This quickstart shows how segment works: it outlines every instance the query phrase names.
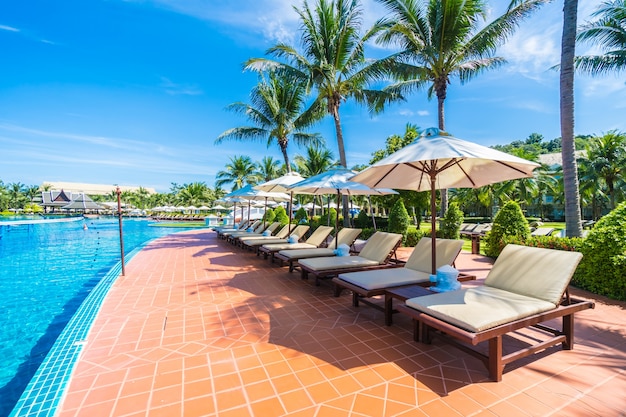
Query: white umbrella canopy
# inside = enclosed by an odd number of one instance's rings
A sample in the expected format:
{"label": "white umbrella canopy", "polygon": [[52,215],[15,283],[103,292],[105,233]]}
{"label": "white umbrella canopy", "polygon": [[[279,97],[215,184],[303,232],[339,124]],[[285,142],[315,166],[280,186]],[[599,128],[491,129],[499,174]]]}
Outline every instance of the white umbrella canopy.
{"label": "white umbrella canopy", "polygon": [[374,187],[402,189],[431,192],[431,230],[432,252],[432,273],[436,274],[436,234],[435,209],[436,189],[457,188],[475,188],[503,181],[533,176],[533,171],[539,164],[480,145],[450,136],[436,127],[425,130],[413,143],[397,151],[354,176],[352,180]]}
{"label": "white umbrella canopy", "polygon": [[[265,200],[266,204],[268,199],[275,201],[289,201],[290,197],[286,193],[272,192],[267,192],[256,189],[251,185],[249,184],[244,187],[238,190],[232,192],[226,195],[226,197],[235,197],[242,198],[248,200],[249,209],[252,200]],[[248,210],[249,215],[251,210]]]}
{"label": "white umbrella canopy", "polygon": [[[282,193],[289,192],[288,187],[305,179],[299,173],[295,172],[289,172],[282,176],[259,185],[255,186],[256,189],[267,192],[280,192]],[[291,228],[292,210],[288,210],[289,212],[289,232],[291,232]],[[293,205],[293,191],[290,192],[289,206],[292,207]]]}

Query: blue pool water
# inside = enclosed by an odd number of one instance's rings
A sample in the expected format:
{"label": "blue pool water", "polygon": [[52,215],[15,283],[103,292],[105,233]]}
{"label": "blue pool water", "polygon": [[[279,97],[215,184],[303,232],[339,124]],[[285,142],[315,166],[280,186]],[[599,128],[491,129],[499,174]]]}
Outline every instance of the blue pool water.
{"label": "blue pool water", "polygon": [[[67,222],[7,225],[5,221],[0,224],[0,417],[9,414],[23,391],[59,335],[85,298],[95,286],[120,259],[119,226],[116,217]],[[153,239],[172,233],[189,229],[150,227],[148,220],[134,219],[125,219],[123,224],[125,253],[127,253]]]}

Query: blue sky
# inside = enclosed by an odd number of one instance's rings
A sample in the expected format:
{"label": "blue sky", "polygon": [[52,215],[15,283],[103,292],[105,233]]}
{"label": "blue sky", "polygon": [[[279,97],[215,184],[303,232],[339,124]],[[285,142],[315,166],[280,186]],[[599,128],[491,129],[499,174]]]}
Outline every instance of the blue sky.
{"label": "blue sky", "polygon": [[[249,155],[256,161],[267,155],[282,158],[276,147],[232,141],[215,146],[214,139],[228,128],[248,124],[244,118],[223,110],[230,102],[246,101],[257,79],[254,74],[242,72],[242,61],[259,56],[278,40],[297,44],[298,21],[291,4],[301,6],[300,0],[89,0],[20,0],[0,3],[0,153],[0,181],[37,185],[45,181],[64,181],[145,186],[166,192],[172,183],[203,181],[213,187],[215,175],[235,155]],[[446,105],[446,129],[457,137],[488,145],[503,144],[539,133],[549,140],[560,136],[558,73],[548,69],[559,61],[562,1],[554,1],[537,12],[498,53],[510,62],[498,71],[488,72],[462,86],[456,80],[450,85]],[[436,100],[428,101],[424,93],[417,93],[373,118],[364,109],[347,102],[341,109],[349,166],[368,162],[372,152],[383,147],[388,135],[403,133],[408,122],[424,128],[437,125]],[[623,76],[576,77],[576,134],[601,134],[611,129],[626,130],[626,89]],[[366,26],[384,14],[384,9],[373,0],[362,1]],[[317,128],[337,156],[334,129],[330,119],[325,119]],[[579,23],[585,21],[597,4],[597,0],[579,0]],[[493,13],[501,12],[509,0],[492,0]],[[370,56],[383,56],[389,52],[371,45]],[[304,151],[291,145],[290,156]]]}

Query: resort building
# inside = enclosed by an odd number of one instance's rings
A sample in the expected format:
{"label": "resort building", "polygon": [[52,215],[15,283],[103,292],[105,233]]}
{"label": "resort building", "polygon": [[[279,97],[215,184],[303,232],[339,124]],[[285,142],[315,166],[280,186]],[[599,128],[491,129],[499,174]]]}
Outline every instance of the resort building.
{"label": "resort building", "polygon": [[[115,191],[118,185],[106,184],[93,184],[69,182],[44,181],[41,186],[41,189],[46,190],[64,190],[65,192],[76,193],[84,193],[88,195],[105,195],[110,194]],[[131,186],[119,185],[120,190],[124,192],[128,191],[133,192],[137,192],[141,187],[150,194],[155,194],[156,190],[154,188],[135,186]]]}

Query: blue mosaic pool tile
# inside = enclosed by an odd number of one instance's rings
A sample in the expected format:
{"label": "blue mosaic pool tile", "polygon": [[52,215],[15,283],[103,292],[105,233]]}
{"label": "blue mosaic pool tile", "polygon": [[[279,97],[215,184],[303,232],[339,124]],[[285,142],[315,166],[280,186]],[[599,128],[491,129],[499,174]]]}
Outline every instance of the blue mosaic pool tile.
{"label": "blue mosaic pool tile", "polygon": [[[60,403],[90,329],[103,301],[112,285],[121,273],[121,265],[119,262],[107,273],[93,289],[81,305],[58,338],[48,354],[27,386],[9,417],[53,417]],[[126,257],[128,261],[143,248],[144,244],[129,253]]]}

